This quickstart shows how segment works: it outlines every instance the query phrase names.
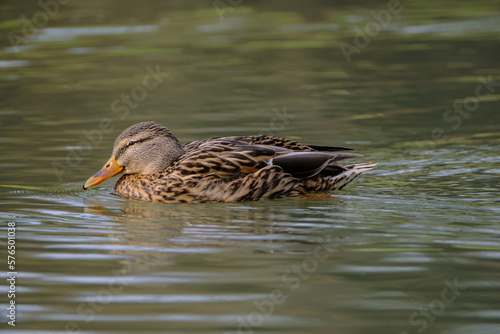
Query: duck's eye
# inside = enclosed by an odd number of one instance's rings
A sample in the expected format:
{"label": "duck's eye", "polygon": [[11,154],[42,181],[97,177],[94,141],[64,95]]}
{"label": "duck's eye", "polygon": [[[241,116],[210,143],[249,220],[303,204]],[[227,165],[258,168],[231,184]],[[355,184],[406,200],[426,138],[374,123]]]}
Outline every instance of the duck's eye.
{"label": "duck's eye", "polygon": [[144,141],[150,139],[148,138],[142,138],[140,139],[128,141],[130,142],[126,145],[129,146],[134,145],[134,144],[143,142]]}

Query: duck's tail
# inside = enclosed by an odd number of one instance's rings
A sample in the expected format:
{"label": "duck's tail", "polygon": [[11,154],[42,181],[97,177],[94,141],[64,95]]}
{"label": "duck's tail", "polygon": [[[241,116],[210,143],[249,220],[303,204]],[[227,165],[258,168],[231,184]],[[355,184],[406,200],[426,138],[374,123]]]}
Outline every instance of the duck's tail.
{"label": "duck's tail", "polygon": [[361,163],[345,165],[340,165],[335,163],[335,164],[330,165],[322,171],[322,173],[310,178],[302,179],[299,188],[302,193],[307,193],[311,192],[324,191],[340,190],[362,173],[375,167],[378,163]]}
{"label": "duck's tail", "polygon": [[346,186],[349,183],[355,179],[358,175],[375,167],[378,163],[358,163],[356,164],[344,165],[345,171],[333,177],[333,181],[331,190],[340,190]]}

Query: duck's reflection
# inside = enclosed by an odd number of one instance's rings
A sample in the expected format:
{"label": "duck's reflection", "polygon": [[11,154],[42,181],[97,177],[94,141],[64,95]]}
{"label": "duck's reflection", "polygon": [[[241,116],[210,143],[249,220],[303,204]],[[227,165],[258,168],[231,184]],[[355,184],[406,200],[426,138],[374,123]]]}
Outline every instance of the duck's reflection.
{"label": "duck's reflection", "polygon": [[238,204],[213,203],[209,204],[162,204],[106,197],[97,196],[85,198],[85,213],[102,216],[113,222],[113,236],[117,247],[113,252],[131,256],[122,260],[122,265],[127,273],[154,271],[162,271],[166,268],[176,264],[177,257],[181,254],[197,254],[199,259],[205,258],[208,254],[216,252],[229,252],[231,248],[238,249],[244,244],[259,253],[281,253],[294,254],[308,251],[312,248],[304,246],[315,242],[313,238],[307,237],[308,233],[315,233],[313,224],[300,224],[296,221],[305,215],[310,219],[314,216],[324,217],[325,213],[314,213],[308,209],[309,201],[301,199],[287,199]]}

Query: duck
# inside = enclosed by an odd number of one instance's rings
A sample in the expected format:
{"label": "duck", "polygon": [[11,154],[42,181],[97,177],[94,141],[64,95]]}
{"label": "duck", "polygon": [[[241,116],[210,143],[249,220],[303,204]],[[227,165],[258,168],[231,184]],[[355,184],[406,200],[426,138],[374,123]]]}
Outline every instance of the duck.
{"label": "duck", "polygon": [[253,201],[304,195],[319,192],[338,190],[343,188],[360,174],[375,167],[377,163],[339,164],[339,160],[358,157],[363,155],[347,152],[353,150],[345,147],[306,145],[293,140],[267,135],[261,135],[218,137],[199,140],[182,145],[167,127],[152,121],[147,121],[132,125],[123,131],[115,140],[111,156],[101,169],[84,183],[83,188],[87,189],[101,183],[118,174],[122,174],[114,186],[114,191],[125,198],[162,203],[192,203]]}

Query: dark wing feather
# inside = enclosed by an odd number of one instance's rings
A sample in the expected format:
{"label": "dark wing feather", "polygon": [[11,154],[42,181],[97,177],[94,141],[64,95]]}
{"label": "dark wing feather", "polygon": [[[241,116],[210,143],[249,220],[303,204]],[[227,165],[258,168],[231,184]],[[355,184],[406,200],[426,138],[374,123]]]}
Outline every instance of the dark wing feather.
{"label": "dark wing feather", "polygon": [[208,144],[210,145],[216,142],[225,143],[228,145],[240,145],[244,143],[252,145],[258,145],[278,147],[296,151],[309,151],[332,152],[348,150],[353,150],[352,148],[333,146],[311,145],[305,145],[295,141],[279,137],[264,135],[254,135],[252,136],[218,137],[205,139],[187,143],[182,147],[186,150],[193,150]]}
{"label": "dark wing feather", "polygon": [[333,146],[311,145],[305,145],[295,141],[283,138],[273,136],[265,135],[255,135],[257,136],[235,137],[239,140],[248,142],[249,144],[266,145],[288,149],[296,151],[309,151],[332,152],[348,150],[353,150],[352,148]]}
{"label": "dark wing feather", "polygon": [[261,145],[277,147],[283,148],[296,151],[313,151],[313,149],[308,146],[295,141],[283,138],[273,136],[265,135],[253,135],[255,136],[233,137],[241,141],[245,141],[249,144],[256,145]]}
{"label": "dark wing feather", "polygon": [[307,145],[311,148],[316,151],[329,152],[333,152],[347,150],[353,150],[355,149],[344,147],[328,146],[314,145]]}
{"label": "dark wing feather", "polygon": [[271,164],[280,166],[284,171],[291,174],[295,177],[303,179],[317,175],[329,165],[340,159],[362,156],[358,154],[346,153],[336,153],[338,154],[321,152],[294,152],[292,153],[277,156],[270,161]]}

